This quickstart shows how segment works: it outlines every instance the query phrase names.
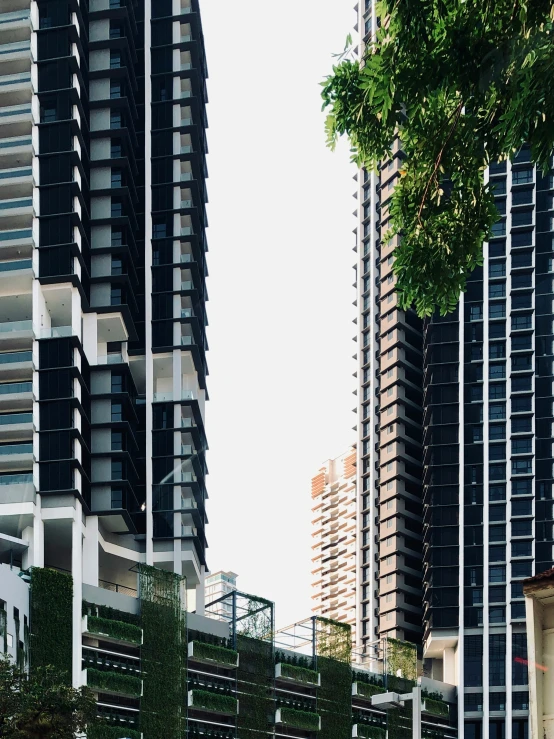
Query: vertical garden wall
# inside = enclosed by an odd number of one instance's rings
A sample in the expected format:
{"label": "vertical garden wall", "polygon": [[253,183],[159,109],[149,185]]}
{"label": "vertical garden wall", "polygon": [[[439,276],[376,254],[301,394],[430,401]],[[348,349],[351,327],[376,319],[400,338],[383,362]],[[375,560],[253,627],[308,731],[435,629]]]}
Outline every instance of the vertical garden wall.
{"label": "vertical garden wall", "polygon": [[[395,692],[406,693],[411,691],[417,680],[417,649],[416,645],[394,639],[388,638],[385,645],[385,656],[387,689]],[[412,735],[412,705],[410,701],[404,708],[392,709],[387,712],[387,721],[388,739],[401,739]]]}
{"label": "vertical garden wall", "polygon": [[314,621],[315,645],[317,660],[317,669],[320,674],[321,684],[318,690],[317,706],[321,719],[321,729],[318,735],[319,739],[349,739],[352,735],[352,679],[351,656],[351,627],[346,624],[318,617]]}
{"label": "vertical garden wall", "polygon": [[139,565],[139,595],[141,603],[141,626],[143,630],[143,643],[141,653],[141,663],[143,674],[143,695],[141,701],[141,729],[144,739],[186,739],[187,670],[186,610],[184,600],[184,579],[175,573],[144,565]]}
{"label": "vertical garden wall", "polygon": [[67,676],[67,683],[71,684],[72,660],[72,635],[73,581],[71,575],[50,569],[33,567],[31,571],[30,601],[31,609],[30,623],[31,631],[30,643],[31,647],[30,669],[52,666]]}
{"label": "vertical garden wall", "polygon": [[237,686],[239,702],[238,729],[237,733],[238,739],[262,739],[272,734],[272,728],[271,724],[275,710],[274,691],[274,669],[273,646],[270,642],[242,635],[237,635],[237,649],[240,656],[237,674]]}

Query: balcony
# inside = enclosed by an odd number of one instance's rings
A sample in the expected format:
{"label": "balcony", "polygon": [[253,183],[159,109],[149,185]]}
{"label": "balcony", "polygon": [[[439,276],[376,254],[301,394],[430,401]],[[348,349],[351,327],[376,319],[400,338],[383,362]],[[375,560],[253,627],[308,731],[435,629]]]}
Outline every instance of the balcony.
{"label": "balcony", "polygon": [[0,44],[29,38],[31,30],[30,21],[30,12],[28,7],[24,9],[0,14]]}
{"label": "balcony", "polygon": [[191,400],[195,399],[193,391],[189,390],[183,390],[180,398],[174,396],[173,392],[157,392],[153,394],[153,402],[179,402],[179,400]]}
{"label": "balcony", "polygon": [[29,70],[31,62],[31,47],[30,40],[25,39],[20,41],[13,41],[9,43],[0,44],[0,73],[3,75],[20,73]]}
{"label": "balcony", "polygon": [[0,444],[0,470],[6,470],[24,465],[30,466],[33,462],[33,445],[32,441],[17,443],[4,443]]}
{"label": "balcony", "polygon": [[[31,381],[24,381],[22,382],[4,382],[0,384],[0,410],[29,410],[32,408],[33,396],[33,385]],[[0,364],[0,371],[2,374],[2,379],[5,379],[3,368]]]}
{"label": "balcony", "polygon": [[33,208],[33,201],[32,197],[27,197],[23,198],[13,198],[4,200],[0,200],[0,223],[5,229],[23,227],[29,225],[34,213]]}
{"label": "balcony", "polygon": [[22,472],[24,473],[0,474],[0,504],[27,503],[34,503],[35,499],[35,488],[33,482],[33,476],[31,472]]}
{"label": "balcony", "polygon": [[33,413],[29,411],[27,412],[6,412],[0,413],[0,439],[4,438],[10,440],[28,440],[33,432]]}
{"label": "balcony", "polygon": [[30,102],[32,95],[31,76],[30,72],[22,72],[15,74],[0,75],[0,106],[5,106],[21,104]]}
{"label": "balcony", "polygon": [[21,321],[15,321],[0,323],[0,349],[16,348],[20,345],[29,345],[33,337],[32,320],[23,320]]}
{"label": "balcony", "polygon": [[[4,140],[9,141],[9,138],[15,138],[31,133],[32,123],[32,111],[30,103],[24,103],[19,105],[7,106],[0,109],[0,135]],[[0,146],[5,142],[1,140]],[[22,164],[23,162],[13,162]]]}
{"label": "balcony", "polygon": [[0,169],[0,198],[9,193],[13,197],[28,195],[32,193],[33,183],[33,176],[31,166],[21,167],[4,169]]}
{"label": "balcony", "polygon": [[40,339],[57,338],[63,338],[72,336],[74,333],[72,326],[56,326],[58,327],[43,328],[40,332]]}

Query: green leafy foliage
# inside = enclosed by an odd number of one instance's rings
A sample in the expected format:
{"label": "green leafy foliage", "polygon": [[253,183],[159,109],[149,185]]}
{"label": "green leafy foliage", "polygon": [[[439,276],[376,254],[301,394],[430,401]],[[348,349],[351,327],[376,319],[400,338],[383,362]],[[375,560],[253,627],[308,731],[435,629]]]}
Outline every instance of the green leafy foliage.
{"label": "green leafy foliage", "polygon": [[67,685],[67,674],[65,670],[59,670],[53,667],[35,667],[29,678],[7,659],[0,658],[0,736],[4,739],[74,739],[75,734],[93,731],[101,723],[97,717],[96,704],[93,693],[86,688],[74,689]]}
{"label": "green leafy foliage", "polygon": [[124,611],[107,606],[83,601],[83,615],[91,615],[110,620],[121,621],[138,626],[140,626],[140,615]]}
{"label": "green leafy foliage", "polygon": [[100,635],[104,635],[116,639],[128,642],[133,644],[140,645],[142,640],[142,630],[140,627],[130,623],[93,616],[87,616],[87,624],[89,632]]}
{"label": "green leafy foliage", "polygon": [[71,683],[72,658],[73,586],[72,576],[52,569],[33,567],[31,571],[31,584],[30,588],[31,608],[31,672],[38,668],[50,666],[66,676],[67,684]]}
{"label": "green leafy foliage", "polygon": [[135,697],[140,697],[142,690],[142,680],[138,677],[118,672],[99,670],[92,668],[87,668],[87,682],[89,687],[101,691],[119,693]]}
{"label": "green leafy foliage", "polygon": [[283,678],[293,680],[297,682],[314,685],[318,684],[319,673],[317,671],[300,666],[286,663],[280,663],[281,667],[281,675]]}
{"label": "green leafy foliage", "polygon": [[409,642],[406,642],[391,638],[386,639],[386,659],[387,671],[389,675],[406,680],[413,681],[417,680],[417,646]]}
{"label": "green leafy foliage", "polygon": [[227,714],[237,714],[237,699],[230,695],[204,690],[195,690],[191,690],[193,700],[192,704],[194,708],[200,708],[208,711],[219,712]]}
{"label": "green leafy foliage", "polygon": [[281,723],[291,727],[308,731],[318,731],[319,729],[320,718],[318,714],[285,707],[280,708]]}
{"label": "green leafy foliage", "polygon": [[226,665],[233,667],[237,667],[237,659],[238,653],[234,650],[201,641],[194,641],[194,657],[201,660],[213,661],[215,663]]}
{"label": "green leafy foliage", "polygon": [[88,728],[87,733],[87,739],[120,739],[124,736],[128,739],[141,739],[141,734],[139,731],[125,727],[117,726],[112,726],[107,724],[92,728]]}
{"label": "green leafy foliage", "polygon": [[426,711],[434,715],[446,718],[448,718],[449,714],[449,708],[448,704],[443,701],[438,700],[430,698],[425,698],[424,702]]}
{"label": "green leafy foliage", "polygon": [[362,698],[370,699],[372,696],[386,692],[384,687],[363,682],[356,682],[357,695]]}
{"label": "green leafy foliage", "polygon": [[143,632],[143,644],[141,648],[141,664],[143,672],[143,692],[140,719],[144,739],[183,739],[186,735],[186,703],[187,667],[186,612],[182,596],[183,579],[175,573],[140,564],[139,577],[141,604],[141,625]]}
{"label": "green leafy foliage", "polygon": [[350,665],[351,661],[352,645],[351,625],[342,622],[322,617],[316,617],[314,622],[317,655],[346,663]]}
{"label": "green leafy foliage", "polygon": [[554,145],[554,90],[550,82],[554,73],[553,14],[551,0],[538,0],[534,3],[493,0],[381,0],[377,13],[383,21],[375,37],[371,38],[359,60],[349,53],[342,55],[323,85],[323,106],[328,112],[326,127],[329,146],[333,147],[339,136],[348,135],[357,165],[373,170],[392,155],[393,141],[401,140],[400,173],[389,204],[381,191],[381,219],[389,209],[389,229],[382,239],[400,237],[393,267],[400,308],[415,307],[420,316],[431,315],[437,307],[442,315],[453,310],[472,270],[482,262],[482,246],[498,217],[492,193],[483,176],[489,163],[513,157],[527,141],[533,162],[546,172]]}
{"label": "green leafy foliage", "polygon": [[274,662],[273,645],[267,641],[246,636],[237,635],[237,648],[239,652],[239,666],[237,672],[237,687],[239,695],[240,707],[237,723],[239,739],[259,739],[273,734],[269,725],[275,713],[274,678]]}
{"label": "green leafy foliage", "polygon": [[319,735],[322,739],[347,739],[351,737],[352,717],[352,672],[351,665],[333,658],[318,656],[317,661],[317,666],[320,673],[321,685],[318,691],[318,709],[321,716],[321,731]]}

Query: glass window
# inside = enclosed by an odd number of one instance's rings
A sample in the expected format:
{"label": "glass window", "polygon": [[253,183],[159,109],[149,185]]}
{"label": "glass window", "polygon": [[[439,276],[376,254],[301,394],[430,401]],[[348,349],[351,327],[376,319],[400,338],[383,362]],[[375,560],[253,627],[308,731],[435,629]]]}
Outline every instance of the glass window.
{"label": "glass window", "polygon": [[489,566],[489,583],[502,583],[506,581],[506,568],[501,566]]}
{"label": "glass window", "polygon": [[124,496],[122,488],[111,488],[111,509],[121,509],[124,507],[123,502]]}
{"label": "glass window", "polygon": [[512,454],[532,454],[532,438],[526,438],[524,439],[516,439],[512,440],[511,445]]}
{"label": "glass window", "polygon": [[[491,634],[489,637],[489,655],[490,685],[497,686],[505,685],[506,659],[506,636],[503,634]],[[498,618],[503,615],[505,621],[505,611],[504,614],[500,613],[495,613],[495,622],[498,622]],[[504,609],[493,609],[495,610],[504,611]]]}
{"label": "glass window", "polygon": [[512,172],[512,180],[513,184],[525,184],[533,182],[533,168],[526,169],[514,169]]}
{"label": "glass window", "polygon": [[532,401],[532,396],[524,396],[512,398],[512,412],[515,413],[523,412],[527,412],[531,411]]}
{"label": "glass window", "polygon": [[502,562],[506,562],[506,549],[505,545],[489,545],[489,560],[491,563]]}
{"label": "glass window", "polygon": [[489,298],[493,299],[496,298],[504,298],[506,294],[506,286],[504,282],[489,283]]}
{"label": "glass window", "polygon": [[111,391],[113,394],[118,393],[122,393],[124,388],[123,375],[120,374],[112,373],[111,378]]}
{"label": "glass window", "polygon": [[489,304],[489,318],[493,319],[498,318],[505,318],[506,314],[506,306],[505,302],[493,302]]}
{"label": "glass window", "polygon": [[112,69],[121,67],[121,54],[120,50],[112,49],[110,51],[110,68]]}
{"label": "glass window", "polygon": [[489,379],[504,379],[506,376],[506,368],[505,363],[491,363],[489,366]]}
{"label": "glass window", "polygon": [[500,484],[489,485],[489,501],[502,501],[506,500],[506,485]]}
{"label": "glass window", "polygon": [[492,523],[492,521],[506,521],[506,505],[492,505],[489,510],[489,519]]}
{"label": "glass window", "polygon": [[118,188],[122,187],[123,181],[123,177],[122,170],[118,169],[112,168],[111,173],[111,188]]}
{"label": "glass window", "polygon": [[489,420],[504,420],[506,417],[506,403],[491,403],[489,407]]}
{"label": "glass window", "polygon": [[511,362],[512,370],[517,371],[529,370],[532,369],[532,354],[526,355],[519,355],[513,356]]}
{"label": "glass window", "polygon": [[112,402],[111,413],[111,421],[114,422],[123,421],[122,412],[122,403]]}
{"label": "glass window", "polygon": [[493,440],[500,439],[504,439],[506,436],[506,425],[501,423],[494,423],[489,426],[489,439]]}
{"label": "glass window", "polygon": [[513,315],[511,321],[511,325],[513,330],[532,329],[532,316],[529,314],[525,314],[523,315]]}
{"label": "glass window", "polygon": [[512,475],[525,474],[532,474],[532,459],[519,459],[517,460],[512,460]]}
{"label": "glass window", "polygon": [[532,556],[532,543],[530,539],[525,541],[512,541],[511,547],[511,551],[512,557],[528,557]]}
{"label": "glass window", "polygon": [[529,500],[516,500],[512,501],[512,516],[532,516],[532,502],[529,498]]}
{"label": "glass window", "polygon": [[526,578],[531,576],[532,563],[530,559],[525,561],[518,562],[516,561],[512,562],[512,577],[517,578]]}
{"label": "glass window", "polygon": [[120,480],[124,478],[123,471],[123,460],[111,459],[111,480]]}
{"label": "glass window", "polygon": [[123,213],[123,201],[119,198],[111,198],[111,217],[114,218],[122,217]]}
{"label": "glass window", "polygon": [[489,339],[504,338],[506,335],[506,324],[505,320],[500,322],[489,323]]}
{"label": "glass window", "polygon": [[492,542],[506,542],[506,524],[502,525],[493,525],[489,527],[489,540]]}
{"label": "glass window", "polygon": [[110,99],[117,99],[122,97],[122,83],[117,80],[111,80],[110,83]]}
{"label": "glass window", "polygon": [[524,392],[532,390],[532,378],[531,374],[526,376],[518,377],[513,377],[511,385],[512,392]]}
{"label": "glass window", "polygon": [[[532,536],[532,519],[523,519],[521,520],[514,520],[512,523],[512,536],[516,537],[525,536]],[[519,588],[521,584],[517,584]]]}
{"label": "glass window", "polygon": [[532,293],[527,293],[529,294],[512,295],[512,309],[517,309],[532,308]]}
{"label": "glass window", "polygon": [[121,110],[110,110],[110,129],[118,129],[123,127],[123,116]]}
{"label": "glass window", "polygon": [[506,354],[506,349],[505,342],[496,342],[489,345],[489,359],[496,359],[505,358]]}
{"label": "glass window", "polygon": [[489,448],[489,459],[493,461],[496,460],[506,460],[506,444],[492,444]]}
{"label": "glass window", "polygon": [[506,464],[489,464],[489,479],[494,481],[498,480],[502,480],[506,479]]}
{"label": "glass window", "polygon": [[111,430],[111,449],[114,451],[123,451],[123,432],[115,430]]}
{"label": "glass window", "polygon": [[[497,262],[489,262],[489,277],[494,278],[505,277],[506,273],[506,269],[505,262]],[[503,222],[504,230],[505,233],[505,222]]]}
{"label": "glass window", "polygon": [[497,382],[489,384],[489,399],[494,400],[498,399],[502,399],[506,397],[506,383],[502,382]]}
{"label": "glass window", "polygon": [[532,348],[532,334],[525,334],[521,335],[515,334],[512,337],[512,350],[515,351],[527,350]]}

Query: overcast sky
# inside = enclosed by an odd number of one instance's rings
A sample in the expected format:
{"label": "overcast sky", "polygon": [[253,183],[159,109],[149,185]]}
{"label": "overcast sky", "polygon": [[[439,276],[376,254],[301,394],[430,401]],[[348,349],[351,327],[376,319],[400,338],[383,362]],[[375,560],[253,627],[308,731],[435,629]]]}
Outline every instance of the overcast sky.
{"label": "overcast sky", "polygon": [[354,0],[200,0],[209,69],[209,231],[209,401],[207,414],[209,489],[208,563],[212,571],[223,569],[239,573],[239,589],[275,600],[277,626],[283,626],[311,615],[311,478],[326,459],[340,455],[354,440],[354,333],[354,220],[353,171],[346,145],[332,155],[325,147],[319,83],[332,67],[331,53],[340,51],[355,21]]}

